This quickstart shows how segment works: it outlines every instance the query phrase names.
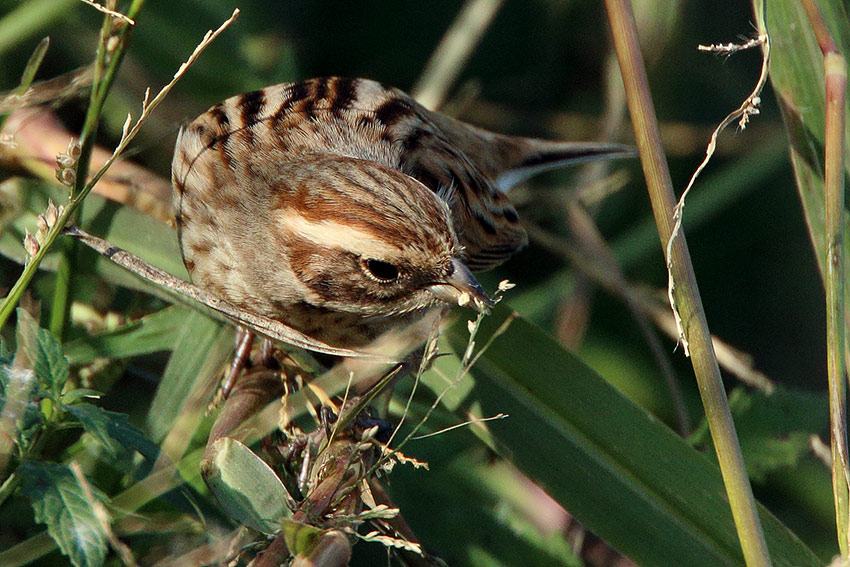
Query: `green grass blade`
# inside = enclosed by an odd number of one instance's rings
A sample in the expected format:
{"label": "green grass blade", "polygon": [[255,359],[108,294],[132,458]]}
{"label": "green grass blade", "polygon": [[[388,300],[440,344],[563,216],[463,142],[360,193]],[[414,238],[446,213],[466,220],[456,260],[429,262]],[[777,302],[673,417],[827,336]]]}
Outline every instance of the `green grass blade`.
{"label": "green grass blade", "polygon": [[[823,177],[825,110],[823,58],[801,4],[793,0],[778,0],[771,4],[768,13],[768,25],[775,45],[770,68],[771,81],[783,115],[790,144],[790,154],[808,228],[822,274],[825,260],[824,193]],[[850,27],[845,4],[840,0],[824,0],[818,2],[838,46],[845,53],[850,52]],[[845,148],[850,147],[850,129],[845,130]],[[850,162],[845,152],[845,168]]]}
{"label": "green grass blade", "polygon": [[194,311],[190,311],[180,322],[179,335],[175,343],[172,355],[162,377],[148,415],[148,422],[152,438],[159,441],[173,428],[196,381],[208,380],[223,370],[224,365],[232,350],[233,340],[233,329]]}
{"label": "green grass blade", "polygon": [[[848,520],[845,362],[847,317],[844,313],[844,297],[848,294],[846,270],[843,259],[848,254],[848,243],[844,237],[849,222],[844,203],[844,187],[840,162],[843,154],[845,176],[850,166],[850,130],[843,121],[850,104],[833,101],[832,141],[827,145],[824,52],[835,48],[842,53],[850,53],[850,24],[845,3],[839,0],[823,0],[807,15],[802,2],[779,1],[771,6],[769,29],[778,48],[771,63],[771,78],[782,112],[789,138],[791,159],[809,233],[826,290],[827,302],[827,340],[832,433],[833,481],[839,547],[844,558],[848,553]],[[828,53],[827,57],[840,59],[840,73],[846,75],[842,59],[835,53]],[[831,171],[831,188],[828,192],[824,181],[825,173]],[[819,27],[821,46],[813,28],[815,24]],[[829,164],[824,160],[828,151],[831,155]]]}
{"label": "green grass blade", "polygon": [[[476,384],[471,395],[481,404],[483,416],[506,412],[511,418],[491,423],[492,432],[520,469],[546,489],[562,505],[591,530],[643,567],[676,565],[703,566],[743,566],[744,561],[717,465],[688,445],[671,430],[629,400],[543,332],[518,317],[492,343],[472,369]],[[776,519],[762,508],[760,513],[774,566],[820,566],[817,557]],[[477,342],[483,345],[511,314],[499,308],[484,323]],[[461,325],[453,327],[448,337],[457,351],[462,352],[468,339]],[[451,376],[458,359],[440,358],[434,365]]]}

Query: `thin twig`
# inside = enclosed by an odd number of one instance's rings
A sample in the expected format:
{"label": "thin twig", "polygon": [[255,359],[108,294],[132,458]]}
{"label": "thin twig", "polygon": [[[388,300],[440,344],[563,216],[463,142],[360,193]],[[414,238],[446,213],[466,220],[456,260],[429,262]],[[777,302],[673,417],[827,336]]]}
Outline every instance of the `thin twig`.
{"label": "thin twig", "polygon": [[249,327],[263,335],[302,348],[331,355],[363,358],[384,358],[375,355],[329,345],[306,335],[278,321],[240,308],[190,283],[152,265],[138,257],[99,238],[91,235],[74,226],[65,229],[64,233],[73,236],[117,264],[150,282],[202,304],[226,316],[237,323]]}

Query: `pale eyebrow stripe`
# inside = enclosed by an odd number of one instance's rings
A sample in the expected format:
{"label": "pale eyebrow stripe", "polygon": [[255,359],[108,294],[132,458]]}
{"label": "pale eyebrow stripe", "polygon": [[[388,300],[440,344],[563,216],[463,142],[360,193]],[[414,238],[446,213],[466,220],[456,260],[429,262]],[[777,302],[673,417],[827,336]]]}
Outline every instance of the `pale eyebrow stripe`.
{"label": "pale eyebrow stripe", "polygon": [[277,223],[285,232],[304,238],[318,245],[329,248],[340,248],[361,256],[373,258],[391,258],[399,254],[402,250],[401,243],[397,246],[377,239],[374,234],[336,221],[310,221],[296,213],[285,213],[278,217]]}

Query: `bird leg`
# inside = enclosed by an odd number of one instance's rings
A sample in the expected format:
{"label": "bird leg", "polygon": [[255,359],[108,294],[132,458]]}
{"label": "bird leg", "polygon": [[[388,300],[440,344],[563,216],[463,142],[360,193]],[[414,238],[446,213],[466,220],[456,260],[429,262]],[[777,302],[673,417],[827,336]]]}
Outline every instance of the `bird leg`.
{"label": "bird leg", "polygon": [[243,327],[239,327],[235,339],[235,353],[228,372],[222,381],[220,390],[216,397],[217,401],[223,400],[227,398],[232,390],[237,377],[246,366],[249,361],[254,338],[254,333]]}

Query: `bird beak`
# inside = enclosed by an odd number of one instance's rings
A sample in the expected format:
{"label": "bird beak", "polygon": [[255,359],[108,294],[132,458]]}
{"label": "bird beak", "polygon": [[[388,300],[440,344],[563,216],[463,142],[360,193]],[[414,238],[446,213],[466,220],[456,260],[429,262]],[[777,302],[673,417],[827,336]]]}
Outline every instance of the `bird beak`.
{"label": "bird beak", "polygon": [[452,259],[453,272],[443,281],[432,285],[428,288],[435,297],[447,303],[464,305],[469,304],[480,312],[484,312],[495,305],[470,271],[460,260]]}

